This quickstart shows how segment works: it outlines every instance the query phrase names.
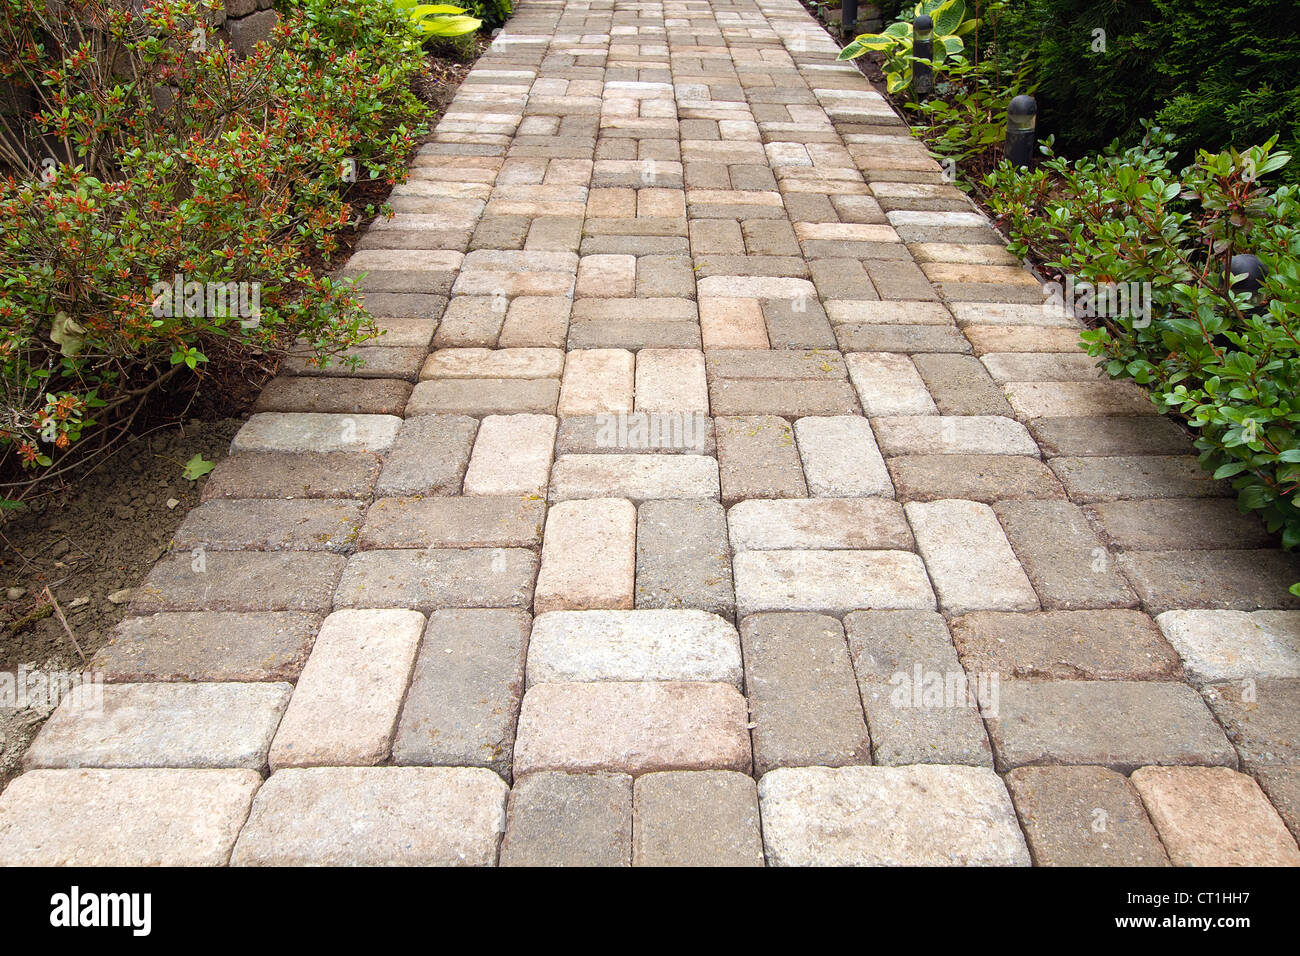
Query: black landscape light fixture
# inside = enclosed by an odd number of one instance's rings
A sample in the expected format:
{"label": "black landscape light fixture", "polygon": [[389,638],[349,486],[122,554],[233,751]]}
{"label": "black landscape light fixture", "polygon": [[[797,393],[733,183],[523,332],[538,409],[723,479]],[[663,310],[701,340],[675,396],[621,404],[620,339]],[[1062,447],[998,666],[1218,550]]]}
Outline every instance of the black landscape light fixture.
{"label": "black landscape light fixture", "polygon": [[1030,167],[1036,140],[1036,127],[1037,105],[1034,97],[1022,93],[1011,100],[1008,108],[1004,152],[1006,158],[1016,167]]}
{"label": "black landscape light fixture", "polygon": [[[1268,272],[1258,257],[1252,254],[1239,254],[1232,257],[1229,264],[1229,281],[1234,291],[1244,291],[1253,296],[1258,292]],[[1235,282],[1232,281],[1232,276],[1245,276]]]}
{"label": "black landscape light fixture", "polygon": [[933,56],[933,21],[929,15],[922,14],[916,17],[913,23],[913,70],[912,85],[913,93],[920,99],[930,94],[934,87],[933,67],[918,60],[931,60]]}
{"label": "black landscape light fixture", "polygon": [[841,0],[840,34],[842,39],[847,40],[852,39],[856,33],[856,24],[858,12],[858,0]]}

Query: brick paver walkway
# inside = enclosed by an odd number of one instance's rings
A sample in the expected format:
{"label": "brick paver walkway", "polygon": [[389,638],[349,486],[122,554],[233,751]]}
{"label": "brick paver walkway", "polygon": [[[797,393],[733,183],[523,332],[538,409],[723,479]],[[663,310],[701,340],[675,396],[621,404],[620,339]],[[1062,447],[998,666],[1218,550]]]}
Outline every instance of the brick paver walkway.
{"label": "brick paver walkway", "polygon": [[271,384],[98,664],[110,675],[100,716],[64,702],[0,802],[0,859],[7,862],[728,863],[1295,863],[1300,793],[1300,613],[1286,589],[1300,571],[1198,468],[1186,438],[1133,386],[1103,381],[1077,346],[1077,322],[1044,309],[1040,289],[861,76],[795,0],[523,0],[508,29],[472,72],[393,200],[398,216],[371,229],[351,262],[387,332],[356,376],[295,366]]}

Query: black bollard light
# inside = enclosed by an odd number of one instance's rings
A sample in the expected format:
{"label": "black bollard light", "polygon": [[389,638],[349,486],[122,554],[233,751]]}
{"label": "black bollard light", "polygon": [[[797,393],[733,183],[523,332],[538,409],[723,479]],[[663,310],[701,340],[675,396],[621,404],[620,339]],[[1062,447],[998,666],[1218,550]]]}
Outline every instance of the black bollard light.
{"label": "black bollard light", "polygon": [[841,38],[848,41],[856,36],[856,24],[858,12],[858,0],[841,0]]}
{"label": "black bollard light", "polygon": [[[1229,280],[1234,291],[1244,291],[1253,296],[1258,292],[1261,287],[1263,279],[1267,276],[1267,271],[1260,260],[1254,254],[1239,254],[1232,257],[1229,264]],[[1231,276],[1241,275],[1245,277],[1232,283]]]}
{"label": "black bollard light", "polygon": [[1036,119],[1037,107],[1035,99],[1031,96],[1022,94],[1012,98],[1008,108],[1004,150],[1005,157],[1016,167],[1030,167],[1036,140]]}
{"label": "black bollard light", "polygon": [[933,69],[929,64],[918,62],[919,59],[931,60],[933,56],[933,24],[931,16],[922,14],[916,17],[913,24],[913,54],[914,58],[912,84],[913,93],[918,98],[923,98],[933,92],[934,82]]}

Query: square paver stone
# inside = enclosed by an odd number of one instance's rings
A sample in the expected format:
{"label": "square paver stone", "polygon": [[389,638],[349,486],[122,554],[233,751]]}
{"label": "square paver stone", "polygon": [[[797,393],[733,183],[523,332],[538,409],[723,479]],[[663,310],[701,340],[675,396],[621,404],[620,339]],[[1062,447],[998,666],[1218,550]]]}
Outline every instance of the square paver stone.
{"label": "square paver stone", "polygon": [[1300,678],[1246,678],[1241,680],[1210,684],[1203,689],[1204,697],[1239,753],[1243,769],[1254,771],[1263,767],[1286,766],[1300,766]]}
{"label": "square paver stone", "polygon": [[633,778],[625,773],[571,773],[546,771],[519,777],[510,795],[507,827],[500,854],[500,866],[629,866],[633,826]]}
{"label": "square paver stone", "polygon": [[753,778],[739,772],[720,771],[676,771],[646,774],[636,779],[634,790],[633,864],[639,866],[763,866],[764,861],[756,787]]}

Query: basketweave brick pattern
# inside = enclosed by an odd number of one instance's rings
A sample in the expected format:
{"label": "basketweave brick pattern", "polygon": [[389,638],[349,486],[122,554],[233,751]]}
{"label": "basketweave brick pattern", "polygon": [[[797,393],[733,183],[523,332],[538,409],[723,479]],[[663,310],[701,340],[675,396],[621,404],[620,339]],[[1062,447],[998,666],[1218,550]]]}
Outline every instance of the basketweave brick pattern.
{"label": "basketweave brick pattern", "polygon": [[0,863],[756,865],[817,864],[1158,865],[1298,862],[1300,603],[1286,592],[1300,567],[1197,466],[1189,439],[1133,386],[1108,381],[1080,349],[1075,317],[1044,306],[1040,286],[852,64],[796,0],[526,0],[469,75],[391,197],[395,215],[373,224],[340,274],[356,278],[384,336],[355,350],[361,369],[286,360],[97,663],[110,681],[101,706],[65,699],[0,801]]}

